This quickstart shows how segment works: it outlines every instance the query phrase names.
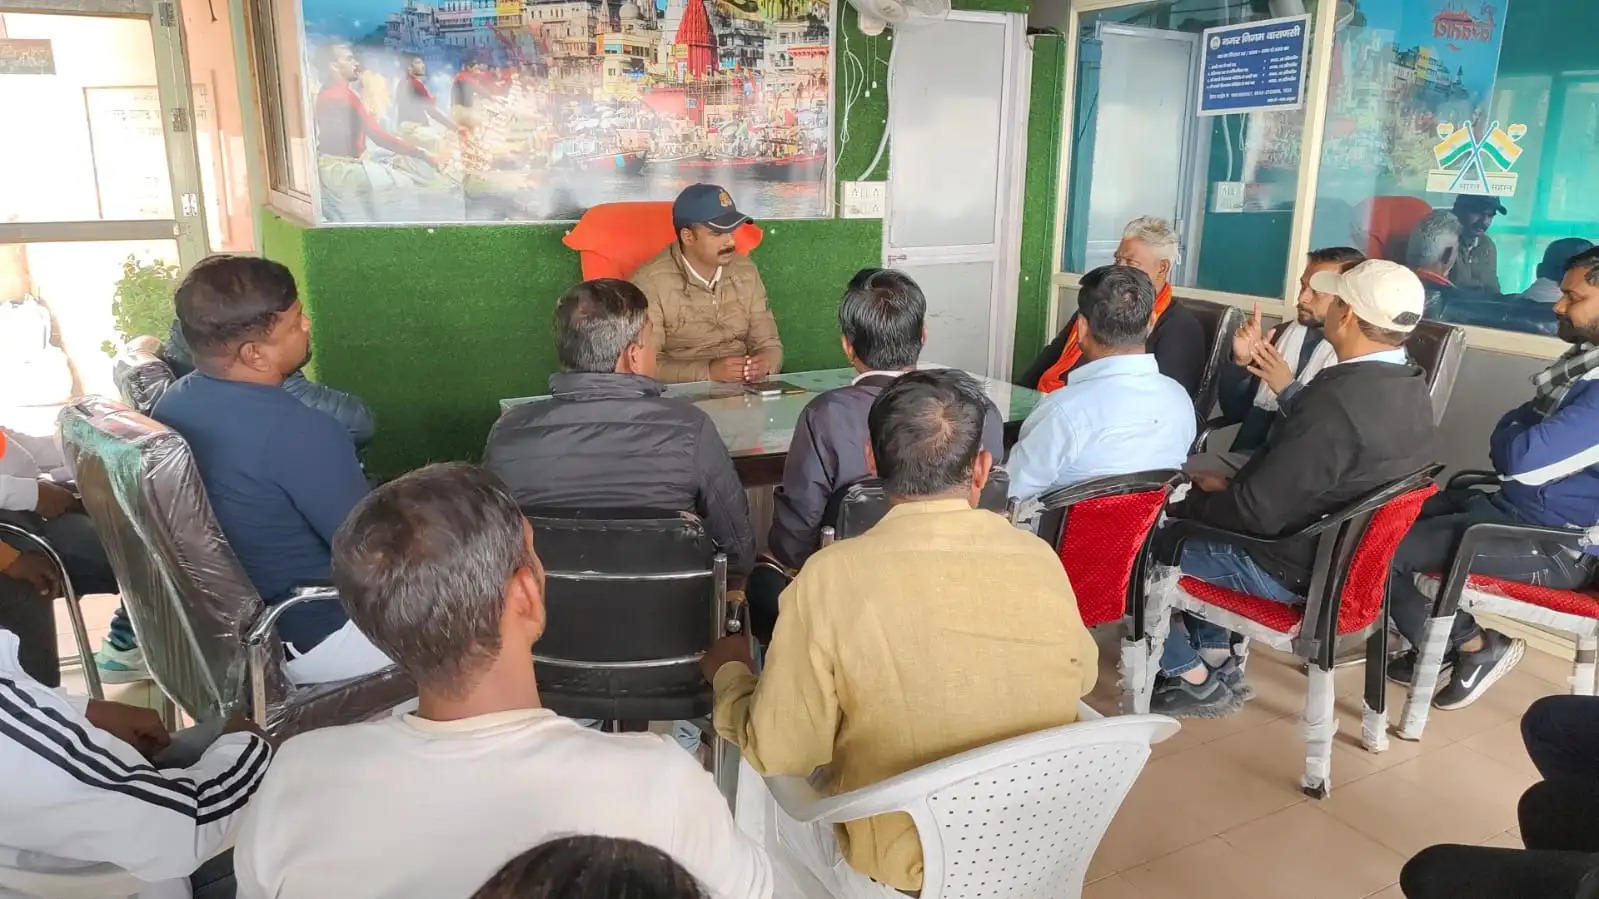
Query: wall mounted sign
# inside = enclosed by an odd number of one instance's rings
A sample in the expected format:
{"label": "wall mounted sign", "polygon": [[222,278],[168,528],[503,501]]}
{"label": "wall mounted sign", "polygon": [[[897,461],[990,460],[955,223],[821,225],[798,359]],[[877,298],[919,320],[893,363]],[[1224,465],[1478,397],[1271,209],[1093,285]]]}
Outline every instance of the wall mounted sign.
{"label": "wall mounted sign", "polygon": [[1260,111],[1292,110],[1302,106],[1308,56],[1310,16],[1302,15],[1206,29],[1201,36],[1201,71],[1198,116],[1209,116]]}
{"label": "wall mounted sign", "polygon": [[0,75],[54,75],[55,71],[52,44],[49,39],[30,39],[0,38]]}

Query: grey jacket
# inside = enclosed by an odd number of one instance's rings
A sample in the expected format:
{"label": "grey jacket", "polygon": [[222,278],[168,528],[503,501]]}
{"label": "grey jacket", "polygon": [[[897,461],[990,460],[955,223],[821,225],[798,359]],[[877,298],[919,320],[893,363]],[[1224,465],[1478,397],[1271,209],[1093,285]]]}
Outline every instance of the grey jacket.
{"label": "grey jacket", "polygon": [[701,517],[715,546],[728,555],[730,571],[746,573],[752,568],[755,554],[746,495],[728,453],[709,416],[688,402],[664,396],[661,383],[651,378],[627,374],[567,372],[550,376],[550,399],[520,405],[504,413],[489,433],[482,464],[506,483],[521,506],[567,509],[648,509],[692,511]]}
{"label": "grey jacket", "polygon": [[[868,477],[864,451],[868,442],[868,413],[874,401],[894,380],[891,374],[871,373],[859,379],[856,384],[827,391],[810,402],[800,416],[787,454],[783,481],[774,494],[774,518],[767,545],[772,555],[785,565],[796,569],[817,550],[826,507],[832,492]],[[1005,461],[1003,421],[997,408],[989,401],[983,429],[983,448],[993,454],[995,465]]]}
{"label": "grey jacket", "polygon": [[[344,426],[358,448],[367,445],[376,430],[374,416],[367,405],[355,395],[310,381],[302,372],[297,371],[284,380],[283,388],[306,406],[332,416]],[[161,354],[178,379],[195,370],[192,354],[182,334],[179,323],[174,321]]]}

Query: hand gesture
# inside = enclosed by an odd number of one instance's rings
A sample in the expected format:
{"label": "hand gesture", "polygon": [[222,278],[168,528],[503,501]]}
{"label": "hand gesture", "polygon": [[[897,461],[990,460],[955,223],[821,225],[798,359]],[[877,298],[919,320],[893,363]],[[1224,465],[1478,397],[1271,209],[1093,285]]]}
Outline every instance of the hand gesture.
{"label": "hand gesture", "polygon": [[52,599],[60,595],[62,591],[59,573],[54,564],[43,554],[36,552],[24,552],[0,573],[13,578],[27,582],[37,590],[43,598]]}
{"label": "hand gesture", "polygon": [[1280,394],[1294,379],[1294,371],[1274,345],[1263,341],[1257,347],[1253,357],[1247,367],[1249,372],[1255,375],[1275,393]]}
{"label": "hand gesture", "polygon": [[713,681],[716,674],[724,665],[736,662],[744,663],[750,670],[754,671],[754,664],[750,646],[750,636],[743,634],[733,634],[718,639],[700,660],[701,669],[707,682]]}
{"label": "hand gesture", "polygon": [[765,379],[770,374],[765,358],[758,356],[747,356],[743,380],[748,383],[758,382]]}
{"label": "hand gesture", "polygon": [[713,360],[708,367],[711,380],[722,382],[739,382],[745,380],[745,375],[748,365],[748,356],[733,356]]}
{"label": "hand gesture", "polygon": [[85,711],[85,717],[96,727],[109,733],[138,750],[145,758],[150,758],[170,743],[170,735],[162,719],[154,710],[113,702],[90,700]]}
{"label": "hand gesture", "polygon": [[35,512],[42,518],[48,520],[56,518],[68,512],[76,511],[79,506],[77,497],[67,488],[52,481],[42,479],[38,482],[38,496]]}
{"label": "hand gesture", "polygon": [[1190,481],[1194,488],[1202,492],[1215,493],[1226,491],[1231,479],[1226,475],[1210,472],[1195,472],[1190,475]]}
{"label": "hand gesture", "polygon": [[1262,342],[1262,316],[1260,304],[1256,302],[1251,316],[1236,330],[1232,340],[1233,358],[1236,365],[1248,367],[1254,355],[1255,347]]}

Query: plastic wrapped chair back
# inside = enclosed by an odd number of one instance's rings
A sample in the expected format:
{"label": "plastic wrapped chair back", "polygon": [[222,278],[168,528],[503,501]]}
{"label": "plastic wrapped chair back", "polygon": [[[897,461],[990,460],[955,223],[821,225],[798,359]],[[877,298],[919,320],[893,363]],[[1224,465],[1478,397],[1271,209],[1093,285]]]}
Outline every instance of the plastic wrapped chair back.
{"label": "plastic wrapped chair back", "polygon": [[1216,404],[1219,388],[1219,372],[1228,355],[1232,336],[1242,322],[1242,312],[1234,306],[1202,300],[1177,299],[1197,317],[1206,335],[1206,363],[1199,386],[1194,398],[1200,420],[1206,419]]}
{"label": "plastic wrapped chair back", "polygon": [[1460,327],[1439,321],[1422,320],[1404,343],[1412,360],[1424,370],[1433,407],[1435,424],[1440,424],[1445,414],[1466,348],[1465,332]]}
{"label": "plastic wrapped chair back", "polygon": [[[118,403],[97,397],[85,397],[63,408],[59,421],[62,444],[82,493],[84,504],[105,546],[151,673],[160,688],[197,721],[228,715],[241,703],[247,667],[240,634],[264,606],[217,524],[188,445],[176,432]],[[272,668],[266,695],[274,700],[287,692],[279,665]]]}
{"label": "plastic wrapped chair back", "polygon": [[1183,477],[1177,470],[1161,470],[1096,479],[1043,496],[1044,512],[1040,519],[1040,534],[1054,545],[1067,572],[1084,625],[1091,627],[1119,619],[1126,613],[1130,586],[1141,578],[1145,547],[1173,488]]}
{"label": "plastic wrapped chair back", "polygon": [[124,403],[141,414],[148,415],[170,385],[176,380],[174,371],[165,360],[148,350],[129,347],[113,361],[113,379]]}
{"label": "plastic wrapped chair back", "polygon": [[1338,608],[1337,633],[1341,635],[1358,632],[1374,622],[1382,610],[1391,564],[1399,544],[1415,522],[1425,501],[1438,492],[1436,485],[1429,482],[1423,487],[1406,492],[1389,501],[1373,513],[1360,538],[1348,566]]}
{"label": "plastic wrapped chair back", "polygon": [[[833,493],[824,511],[823,522],[833,527],[835,539],[846,539],[864,533],[879,522],[889,511],[890,505],[880,479],[869,478],[840,488]],[[994,468],[980,495],[979,508],[1005,515],[1009,508],[1009,475],[1001,468]]]}

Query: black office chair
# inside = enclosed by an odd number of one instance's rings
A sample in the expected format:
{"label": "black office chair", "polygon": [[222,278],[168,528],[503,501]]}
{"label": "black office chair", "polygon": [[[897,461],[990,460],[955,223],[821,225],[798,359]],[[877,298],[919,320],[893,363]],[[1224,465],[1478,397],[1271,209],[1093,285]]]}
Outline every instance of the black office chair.
{"label": "black office chair", "polygon": [[[887,513],[890,507],[880,479],[869,478],[834,491],[824,511],[821,541],[823,546],[864,533],[882,519]],[[1006,517],[1010,511],[1008,474],[1001,468],[995,468],[980,495],[978,507]]]}
{"label": "black office chair", "polygon": [[[536,672],[543,704],[564,716],[614,722],[688,720],[714,741],[709,718],[714,703],[712,691],[699,669],[699,660],[715,640],[742,627],[729,622],[726,555],[716,551],[700,520],[691,514],[656,510],[576,510],[524,508],[535,533],[535,547],[546,573],[547,628],[534,648]],[[723,746],[713,751],[718,785],[723,785]]]}
{"label": "black office chair", "polygon": [[1237,307],[1209,301],[1189,299],[1176,299],[1197,317],[1205,331],[1207,342],[1206,364],[1195,399],[1195,407],[1200,427],[1204,428],[1206,419],[1216,405],[1219,387],[1219,372],[1229,353],[1231,339],[1242,322],[1242,313]]}

